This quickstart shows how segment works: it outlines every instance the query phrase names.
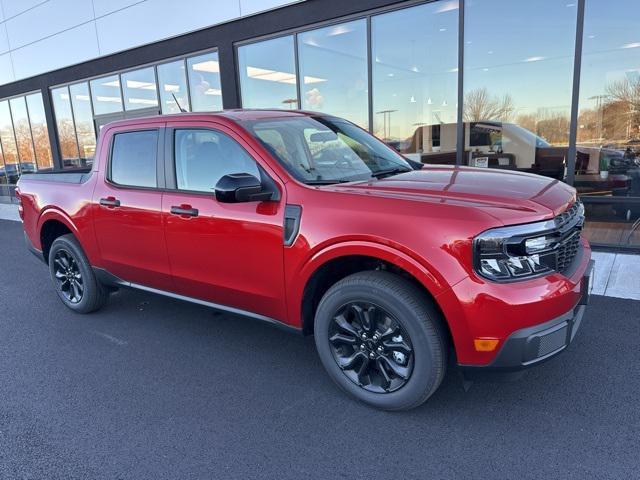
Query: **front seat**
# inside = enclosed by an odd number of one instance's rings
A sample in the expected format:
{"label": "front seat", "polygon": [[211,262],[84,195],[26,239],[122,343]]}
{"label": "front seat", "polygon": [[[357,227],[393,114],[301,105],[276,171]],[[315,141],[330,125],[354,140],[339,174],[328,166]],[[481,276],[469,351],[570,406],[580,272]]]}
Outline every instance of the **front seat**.
{"label": "front seat", "polygon": [[199,145],[194,156],[186,166],[186,172],[185,179],[189,190],[206,191],[213,191],[219,179],[225,174],[224,169],[224,162],[218,144],[209,140]]}

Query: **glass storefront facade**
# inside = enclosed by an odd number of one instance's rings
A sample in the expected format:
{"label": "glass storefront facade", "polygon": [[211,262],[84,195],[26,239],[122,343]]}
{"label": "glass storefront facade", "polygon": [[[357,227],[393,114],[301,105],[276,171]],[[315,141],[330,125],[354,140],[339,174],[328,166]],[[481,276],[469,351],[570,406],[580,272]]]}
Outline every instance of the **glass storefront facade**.
{"label": "glass storefront facade", "polygon": [[8,196],[21,174],[34,172],[40,170],[48,170],[53,168],[53,163],[48,128],[44,112],[43,98],[40,92],[37,92],[0,101],[0,195]]}
{"label": "glass storefront facade", "polygon": [[574,183],[585,203],[589,220],[588,232],[593,243],[640,246],[640,34],[637,27],[640,14],[640,2],[630,0],[607,2],[586,0],[577,124],[577,153]]}
{"label": "glass storefront facade", "polygon": [[[576,186],[589,215],[585,233],[594,245],[640,249],[640,38],[635,27],[640,5],[636,0],[536,0],[518,3],[511,0],[434,0],[428,1],[392,2],[377,9],[318,23],[252,38],[244,33],[240,42],[231,39],[232,51],[216,49],[169,59],[48,88],[58,142],[55,150],[62,168],[86,167],[92,164],[99,127],[112,120],[152,114],[219,110],[225,107],[299,109],[317,111],[343,117],[368,130],[408,157],[427,164],[453,164],[524,171],[544,175]],[[40,93],[0,100],[1,183],[14,183],[20,173],[54,166]]]}
{"label": "glass storefront facade", "polygon": [[181,111],[214,111],[222,109],[222,93],[217,52],[213,51],[204,54],[186,57],[61,86],[54,87],[50,89],[61,159],[63,168],[86,168],[91,166],[95,154],[97,134],[102,125],[115,120],[140,116],[177,113]]}
{"label": "glass storefront facade", "polygon": [[285,36],[246,46],[238,50],[238,75],[240,80],[242,104],[244,108],[278,108],[297,109],[300,105],[298,100],[296,66],[295,45],[294,36]]}
{"label": "glass storefront facade", "polygon": [[338,25],[312,30],[298,35],[298,50],[301,105],[301,109],[330,113],[347,119],[368,130],[368,84],[367,67],[368,63],[367,46],[367,25],[364,19]]}
{"label": "glass storefront facade", "polygon": [[410,158],[427,163],[455,163],[456,155],[458,68],[458,2],[450,0],[446,2],[436,2],[371,17],[372,71],[372,99],[373,133],[386,141]]}

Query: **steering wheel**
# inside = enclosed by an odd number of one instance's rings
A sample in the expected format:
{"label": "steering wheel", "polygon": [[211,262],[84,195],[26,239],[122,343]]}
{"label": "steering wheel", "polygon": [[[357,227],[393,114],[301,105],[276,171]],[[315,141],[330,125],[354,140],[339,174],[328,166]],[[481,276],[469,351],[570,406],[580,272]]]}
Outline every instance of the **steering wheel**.
{"label": "steering wheel", "polygon": [[355,168],[352,159],[348,158],[347,154],[342,154],[338,151],[324,150],[314,156],[314,162],[321,163],[331,164],[332,167],[341,168]]}

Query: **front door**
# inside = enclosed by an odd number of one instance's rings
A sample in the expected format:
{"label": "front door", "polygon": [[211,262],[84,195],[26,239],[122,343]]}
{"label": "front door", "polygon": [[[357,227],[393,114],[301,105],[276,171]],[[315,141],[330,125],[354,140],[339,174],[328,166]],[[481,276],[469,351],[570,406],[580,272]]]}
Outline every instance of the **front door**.
{"label": "front door", "polygon": [[122,280],[163,290],[172,290],[173,286],[170,274],[162,221],[162,189],[164,182],[164,170],[162,162],[164,123],[156,122],[137,126],[135,132],[122,127],[107,127],[102,144],[111,148],[101,148],[100,154],[111,158],[101,159],[100,165],[106,165],[105,181],[98,183],[94,192],[93,202],[95,231],[102,261],[102,267]]}
{"label": "front door", "polygon": [[223,175],[234,173],[248,173],[274,183],[273,188],[283,192],[282,186],[277,186],[264,167],[260,167],[242,140],[231,131],[211,123],[204,122],[198,126],[183,128],[177,122],[173,126],[168,122],[166,151],[172,168],[167,170],[167,186],[174,189],[164,193],[162,209],[165,222],[165,233],[175,288],[180,294],[280,320],[285,319],[283,256],[283,234],[284,200],[236,203],[220,203],[215,198],[214,187]]}

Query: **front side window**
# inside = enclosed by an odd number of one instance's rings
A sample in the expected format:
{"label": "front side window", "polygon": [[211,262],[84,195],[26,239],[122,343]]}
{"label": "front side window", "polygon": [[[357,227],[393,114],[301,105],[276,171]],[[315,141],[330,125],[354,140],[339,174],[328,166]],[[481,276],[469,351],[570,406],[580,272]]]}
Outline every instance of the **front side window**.
{"label": "front side window", "polygon": [[158,142],[158,130],[147,130],[134,132],[120,133],[114,136],[111,158],[110,180],[119,185],[143,187],[157,187],[156,169]]}
{"label": "front side window", "polygon": [[236,141],[221,132],[211,130],[179,129],[175,131],[175,161],[177,185],[180,190],[184,190],[213,193],[217,183],[223,175],[238,173],[248,173],[258,178],[262,177],[255,161]]}
{"label": "front side window", "polygon": [[328,117],[291,117],[243,122],[246,129],[260,141],[265,148],[291,172],[294,177],[308,184],[336,183],[341,182],[363,180],[409,171],[411,167],[403,157],[368,133],[347,121]]}

